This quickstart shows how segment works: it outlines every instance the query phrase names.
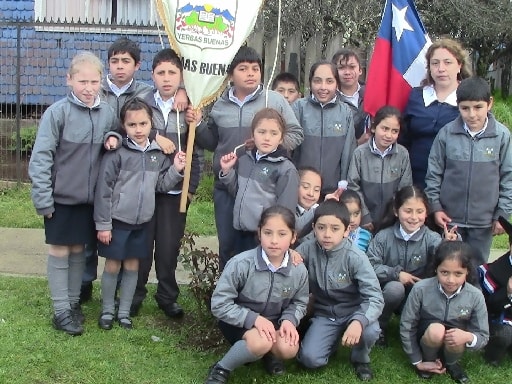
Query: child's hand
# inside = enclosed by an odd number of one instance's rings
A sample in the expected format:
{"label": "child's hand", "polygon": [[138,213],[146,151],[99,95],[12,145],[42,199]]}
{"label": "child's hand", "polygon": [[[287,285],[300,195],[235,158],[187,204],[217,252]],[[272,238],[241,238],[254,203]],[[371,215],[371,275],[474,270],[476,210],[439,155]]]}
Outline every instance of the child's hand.
{"label": "child's hand", "polygon": [[97,235],[97,239],[102,243],[106,245],[108,245],[111,241],[112,237],[112,233],[109,229],[108,231],[98,231]]}
{"label": "child's hand", "polygon": [[421,279],[407,272],[403,271],[402,270],[399,274],[399,280],[404,286],[407,285],[414,285],[416,281],[417,282],[421,280]]}
{"label": "child's hand", "polygon": [[335,192],[328,194],[325,195],[324,201],[330,200],[334,200],[339,201],[339,199],[343,191],[344,190],[338,189]]}
{"label": "child's hand", "polygon": [[279,335],[280,337],[285,339],[285,343],[287,343],[291,346],[295,346],[298,344],[299,340],[299,336],[297,331],[294,325],[288,320],[283,320],[279,329]]}
{"label": "child's hand", "polygon": [[505,231],[502,225],[497,220],[493,222],[492,229],[492,234],[495,235],[500,235],[504,233],[505,233]]}
{"label": "child's hand", "polygon": [[358,344],[362,333],[362,327],[361,323],[357,320],[353,320],[349,325],[345,331],[342,337],[342,341],[341,342],[343,346],[348,346],[350,347]]}
{"label": "child's hand", "polygon": [[221,157],[220,162],[222,173],[225,174],[229,172],[234,166],[237,160],[237,155],[234,153],[229,153]]}
{"label": "child's hand", "polygon": [[105,141],[104,146],[106,150],[114,150],[117,148],[118,144],[118,138],[114,136],[109,136]]}
{"label": "child's hand", "polygon": [[447,369],[443,368],[442,362],[438,359],[436,361],[432,362],[421,362],[415,366],[417,369],[424,372],[428,372],[438,374],[444,374],[446,370]]}
{"label": "child's hand", "polygon": [[455,347],[464,345],[473,341],[473,334],[462,330],[457,328],[451,328],[453,329],[446,330],[444,340],[445,344],[451,347]]}
{"label": "child's hand", "polygon": [[155,140],[160,147],[163,153],[167,155],[173,153],[176,149],[174,142],[164,136],[160,135],[157,131],[157,134],[155,138]]}
{"label": "child's hand", "polygon": [[507,294],[508,296],[512,295],[512,276],[510,277],[509,277],[507,285]]}
{"label": "child's hand", "polygon": [[186,91],[183,89],[178,89],[175,95],[174,100],[173,107],[171,107],[175,110],[182,111],[186,110],[189,104],[189,102]]}
{"label": "child's hand", "polygon": [[186,153],[182,151],[176,153],[174,159],[174,164],[173,162],[174,167],[178,172],[182,172],[184,170],[186,163]]}
{"label": "child's hand", "polygon": [[289,252],[292,262],[293,265],[296,266],[303,263],[304,261],[303,257],[296,251],[292,249],[289,249]]}
{"label": "child's hand", "polygon": [[51,219],[53,215],[52,213],[48,214],[44,216],[48,219]]}
{"label": "child's hand", "polygon": [[444,232],[444,236],[445,240],[450,241],[457,241],[458,239],[457,231],[457,227],[456,225],[452,227],[452,228],[448,230],[448,228],[446,224],[445,225],[443,230]]}
{"label": "child's hand", "polygon": [[276,332],[273,323],[264,317],[260,315],[256,318],[256,320],[254,326],[259,332],[260,336],[263,338],[267,338],[267,340],[275,343],[276,341]]}
{"label": "child's hand", "polygon": [[189,125],[193,122],[197,123],[196,124],[200,122],[202,118],[202,113],[200,109],[195,109],[191,107],[193,106],[189,106],[187,109],[186,113],[185,120]]}
{"label": "child's hand", "polygon": [[447,225],[452,221],[450,217],[443,211],[438,211],[434,213],[434,216],[436,224],[440,227],[443,228]]}

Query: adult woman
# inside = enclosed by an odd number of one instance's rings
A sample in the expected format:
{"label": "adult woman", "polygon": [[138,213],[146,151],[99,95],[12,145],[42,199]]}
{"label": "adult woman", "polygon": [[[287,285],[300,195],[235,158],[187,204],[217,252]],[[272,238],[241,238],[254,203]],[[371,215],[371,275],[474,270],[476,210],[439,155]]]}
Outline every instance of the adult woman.
{"label": "adult woman", "polygon": [[409,150],[414,185],[425,189],[425,178],[429,153],[435,137],[440,129],[458,116],[458,110],[456,102],[456,90],[461,80],[471,76],[471,70],[467,53],[458,42],[444,37],[434,42],[426,52],[427,74],[420,87],[414,88],[410,94],[408,103],[404,112],[405,128],[398,141]]}

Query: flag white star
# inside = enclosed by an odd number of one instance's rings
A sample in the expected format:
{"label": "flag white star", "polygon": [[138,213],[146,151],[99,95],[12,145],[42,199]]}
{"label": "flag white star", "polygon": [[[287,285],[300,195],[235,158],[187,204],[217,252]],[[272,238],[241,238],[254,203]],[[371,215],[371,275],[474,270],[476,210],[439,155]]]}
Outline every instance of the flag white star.
{"label": "flag white star", "polygon": [[406,13],[409,6],[405,6],[404,8],[400,9],[393,4],[392,5],[392,26],[395,30],[397,41],[400,41],[404,30],[414,31],[414,30],[405,18]]}

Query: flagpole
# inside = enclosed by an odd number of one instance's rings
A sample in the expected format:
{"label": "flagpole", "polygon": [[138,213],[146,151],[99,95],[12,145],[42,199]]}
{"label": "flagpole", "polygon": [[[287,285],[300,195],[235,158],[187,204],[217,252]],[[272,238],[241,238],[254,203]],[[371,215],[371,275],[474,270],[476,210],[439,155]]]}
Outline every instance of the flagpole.
{"label": "flagpole", "polygon": [[[192,161],[192,156],[194,148],[195,135],[197,122],[195,120],[189,124],[189,128],[187,141],[186,160],[182,190],[180,204],[180,212],[185,213],[187,209],[187,204],[190,181]],[[196,114],[199,113],[199,110],[195,110]]]}

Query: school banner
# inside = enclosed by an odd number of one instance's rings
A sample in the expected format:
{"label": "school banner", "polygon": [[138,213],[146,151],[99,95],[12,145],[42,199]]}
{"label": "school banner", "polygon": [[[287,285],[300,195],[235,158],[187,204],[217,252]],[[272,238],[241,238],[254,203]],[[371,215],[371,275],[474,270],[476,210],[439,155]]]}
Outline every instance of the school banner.
{"label": "school banner", "polygon": [[184,82],[188,96],[193,107],[198,108],[205,106],[215,99],[222,90],[226,79],[228,66],[240,47],[252,31],[260,9],[264,0],[156,0],[157,9],[173,49],[182,57]]}
{"label": "school banner", "polygon": [[[156,0],[157,9],[173,49],[181,56],[183,65],[183,79],[187,94],[194,109],[198,109],[212,102],[223,90],[227,76],[228,66],[241,46],[252,31],[257,17],[264,0]],[[186,212],[187,196],[189,188],[193,144],[194,146],[196,123],[189,125],[189,133],[187,143],[186,164],[180,206],[180,212]]]}

